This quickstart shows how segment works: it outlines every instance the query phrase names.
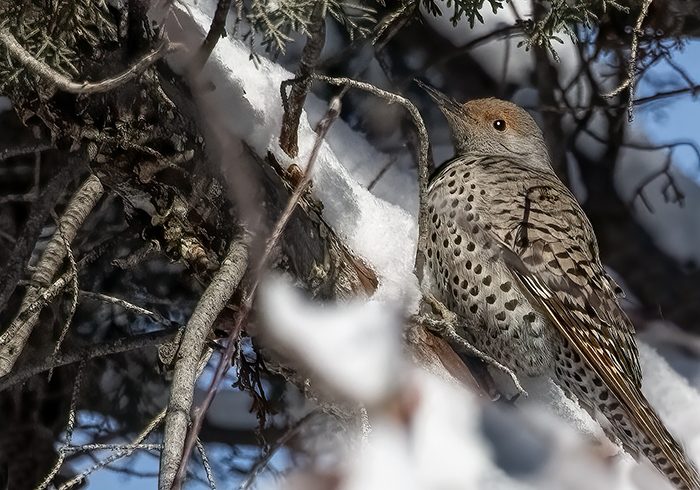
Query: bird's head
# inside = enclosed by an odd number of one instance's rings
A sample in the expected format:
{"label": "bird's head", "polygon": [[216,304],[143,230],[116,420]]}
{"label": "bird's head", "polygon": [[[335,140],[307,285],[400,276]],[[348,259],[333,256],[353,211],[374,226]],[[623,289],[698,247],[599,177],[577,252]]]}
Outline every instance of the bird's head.
{"label": "bird's head", "polygon": [[517,105],[510,102],[494,98],[475,99],[462,104],[431,87],[421,84],[436,102],[445,116],[451,129],[457,155],[476,154],[516,157],[517,159],[537,168],[551,168],[550,160],[545,142],[541,131],[529,113]]}

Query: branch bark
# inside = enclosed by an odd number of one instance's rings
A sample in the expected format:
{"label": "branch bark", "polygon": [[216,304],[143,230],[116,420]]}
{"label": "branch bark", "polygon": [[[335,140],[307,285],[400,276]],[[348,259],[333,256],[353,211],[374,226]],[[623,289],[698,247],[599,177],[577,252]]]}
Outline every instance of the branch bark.
{"label": "branch bark", "polygon": [[66,245],[72,242],[87,216],[94,207],[104,192],[104,188],[98,178],[92,174],[83,184],[70,201],[63,215],[60,220],[53,236],[42,256],[31,279],[32,284],[28,289],[23,300],[18,314],[9,327],[0,337],[0,379],[10,373],[17,359],[23,350],[30,335],[39,318],[40,310],[32,308],[33,304],[40,299],[42,292],[52,284],[53,278],[63,263],[67,253]]}
{"label": "branch bark", "polygon": [[[325,43],[325,24],[326,2],[321,0],[316,3],[309,22],[309,37],[303,51],[298,73],[296,78],[282,83],[281,88],[281,95],[285,110],[282,123],[282,129],[280,137],[280,146],[290,157],[295,158],[298,153],[298,126],[304,103],[312,83],[312,76]],[[291,92],[287,98],[286,88],[291,83]]]}
{"label": "branch bark", "polygon": [[159,478],[159,490],[168,490],[172,487],[182,460],[188,428],[190,424],[190,412],[193,400],[194,386],[200,371],[200,361],[205,350],[207,337],[215,321],[238,286],[248,266],[248,248],[245,239],[231,242],[227,255],[212,282],[202,296],[189,321],[182,336],[175,364],[171,393],[165,423],[163,446],[161,454]]}

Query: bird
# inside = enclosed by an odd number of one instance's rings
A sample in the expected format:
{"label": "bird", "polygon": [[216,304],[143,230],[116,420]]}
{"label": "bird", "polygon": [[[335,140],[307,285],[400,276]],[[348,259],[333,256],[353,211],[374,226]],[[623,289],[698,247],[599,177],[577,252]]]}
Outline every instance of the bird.
{"label": "bird", "polygon": [[460,338],[520,376],[549,376],[568,394],[574,396],[587,410],[600,413],[608,420],[607,429],[635,458],[643,455],[680,490],[700,490],[699,471],[641,392],[642,376],[633,325],[619,304],[624,292],[603,268],[593,227],[574,196],[555,174],[541,130],[527,111],[513,103],[495,98],[474,99],[462,104],[431,87],[421,84],[436,102],[449,123],[456,155],[437,170],[428,184],[425,256],[427,287],[458,319],[455,329]]}

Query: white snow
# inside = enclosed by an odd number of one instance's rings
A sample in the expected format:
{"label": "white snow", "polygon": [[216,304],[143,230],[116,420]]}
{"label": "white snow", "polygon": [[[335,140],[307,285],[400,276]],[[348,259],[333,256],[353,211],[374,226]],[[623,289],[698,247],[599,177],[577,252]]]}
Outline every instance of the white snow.
{"label": "white snow", "polygon": [[282,278],[270,278],[260,289],[260,310],[264,317],[267,328],[265,332],[274,348],[302,364],[329,389],[347,399],[370,405],[378,403],[399,386],[405,361],[402,356],[401,323],[396,309],[375,301],[349,303],[340,305],[327,305],[311,303]]}

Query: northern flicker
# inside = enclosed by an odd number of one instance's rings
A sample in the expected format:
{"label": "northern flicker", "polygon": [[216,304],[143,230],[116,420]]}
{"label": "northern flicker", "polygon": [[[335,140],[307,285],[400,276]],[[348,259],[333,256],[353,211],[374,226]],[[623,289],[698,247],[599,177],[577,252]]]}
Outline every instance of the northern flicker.
{"label": "northern flicker", "polygon": [[641,392],[641,373],[633,326],[618,302],[622,291],[606,273],[600,261],[596,239],[590,223],[574,197],[553,172],[542,133],[529,113],[514,104],[493,98],[473,100],[462,105],[432,88],[425,87],[438,104],[450,124],[456,149],[456,157],[442,167],[429,185],[428,200],[427,277],[431,278],[433,293],[459,318],[458,335],[517,374],[530,376],[549,375],[566,391],[574,395],[587,408],[601,412],[610,423],[610,429],[635,457],[642,453],[679,489],[700,490],[698,471]]}

